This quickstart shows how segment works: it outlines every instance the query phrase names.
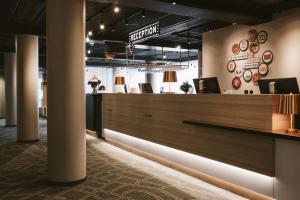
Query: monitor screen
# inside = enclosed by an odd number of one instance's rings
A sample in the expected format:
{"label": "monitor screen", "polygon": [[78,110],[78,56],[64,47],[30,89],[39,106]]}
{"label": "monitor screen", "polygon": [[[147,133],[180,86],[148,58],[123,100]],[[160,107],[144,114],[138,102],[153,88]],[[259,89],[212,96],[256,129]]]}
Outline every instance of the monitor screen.
{"label": "monitor screen", "polygon": [[139,83],[139,86],[141,93],[153,93],[153,92],[152,88],[151,83]]}
{"label": "monitor screen", "polygon": [[209,78],[193,79],[194,84],[196,92],[197,93],[214,93],[219,94],[221,93],[217,77],[211,77]]}
{"label": "monitor screen", "polygon": [[[299,94],[299,89],[297,81],[297,78],[282,78],[278,79],[264,79],[258,80],[258,83],[261,95],[262,94],[268,94],[272,93],[279,94],[288,94],[292,93],[295,94]],[[271,81],[274,85],[274,89],[271,88],[271,90],[275,90],[272,92],[270,91],[270,83]]]}

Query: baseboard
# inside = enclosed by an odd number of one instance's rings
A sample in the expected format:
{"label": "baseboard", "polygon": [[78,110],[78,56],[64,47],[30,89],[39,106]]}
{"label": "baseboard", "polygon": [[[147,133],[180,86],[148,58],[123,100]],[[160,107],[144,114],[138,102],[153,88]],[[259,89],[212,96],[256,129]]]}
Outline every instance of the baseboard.
{"label": "baseboard", "polygon": [[255,200],[275,200],[272,198],[264,195],[248,189],[242,187],[223,180],[206,174],[175,163],[170,161],[148,153],[129,146],[125,144],[119,142],[108,138],[106,138],[105,141],[113,145],[148,159],[166,166],[173,169],[201,180],[210,184],[214,185],[223,189],[231,192],[248,199]]}
{"label": "baseboard", "polygon": [[92,131],[88,129],[86,129],[86,134],[87,134],[93,137],[98,138],[97,133],[94,131]]}

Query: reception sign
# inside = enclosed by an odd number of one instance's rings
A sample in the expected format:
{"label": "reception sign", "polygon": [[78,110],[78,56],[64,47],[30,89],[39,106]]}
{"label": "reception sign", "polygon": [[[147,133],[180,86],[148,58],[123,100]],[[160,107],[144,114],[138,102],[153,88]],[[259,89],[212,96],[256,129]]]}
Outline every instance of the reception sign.
{"label": "reception sign", "polygon": [[159,22],[156,22],[154,23],[139,29],[130,33],[129,34],[129,43],[131,43],[135,44],[149,39],[155,37],[159,36],[160,32],[160,26]]}

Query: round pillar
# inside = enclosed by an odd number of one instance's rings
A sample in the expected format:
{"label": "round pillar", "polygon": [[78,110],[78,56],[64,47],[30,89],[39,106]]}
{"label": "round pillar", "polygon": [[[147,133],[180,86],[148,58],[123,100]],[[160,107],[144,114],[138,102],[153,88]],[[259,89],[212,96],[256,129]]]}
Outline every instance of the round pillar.
{"label": "round pillar", "polygon": [[15,53],[5,53],[4,58],[5,78],[5,90],[6,96],[5,94],[6,110],[6,126],[16,126],[17,124],[17,76],[16,57]]}
{"label": "round pillar", "polygon": [[35,141],[38,140],[38,89],[38,37],[33,35],[16,35],[17,69],[17,131],[17,140],[21,142]]}
{"label": "round pillar", "polygon": [[46,7],[47,18],[46,22],[47,32],[47,64],[48,72],[47,76],[48,92],[47,96],[48,100],[48,178],[51,182],[62,183],[71,183],[83,180],[86,176],[86,144],[85,135],[86,131],[85,94],[84,80],[85,66],[85,0],[48,0]]}

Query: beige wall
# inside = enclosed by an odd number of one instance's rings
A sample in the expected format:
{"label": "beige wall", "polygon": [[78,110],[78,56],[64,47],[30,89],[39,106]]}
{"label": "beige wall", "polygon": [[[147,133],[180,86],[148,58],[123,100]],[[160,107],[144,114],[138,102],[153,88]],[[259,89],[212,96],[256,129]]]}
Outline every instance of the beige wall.
{"label": "beige wall", "polygon": [[0,117],[5,117],[5,82],[4,73],[4,69],[0,69]]}
{"label": "beige wall", "polygon": [[[247,38],[248,30],[255,28],[257,31],[264,30],[268,32],[268,41],[262,45],[258,55],[260,55],[266,50],[271,50],[274,55],[274,59],[270,67],[270,72],[266,78],[293,77],[297,77],[299,84],[300,80],[300,9],[296,9],[281,14],[276,17],[276,19],[268,23],[255,26],[245,26],[239,25],[234,27],[232,26],[214,31],[210,33],[205,33],[203,37],[203,77],[217,76],[222,90],[233,90],[231,82],[235,75],[227,71],[227,63],[230,59],[232,54],[231,52],[231,48],[234,43],[239,43],[242,39]],[[244,89],[252,89],[255,93],[259,93],[259,88],[251,82],[247,84],[241,77],[242,85],[239,90],[234,91],[234,93],[243,93]]]}

